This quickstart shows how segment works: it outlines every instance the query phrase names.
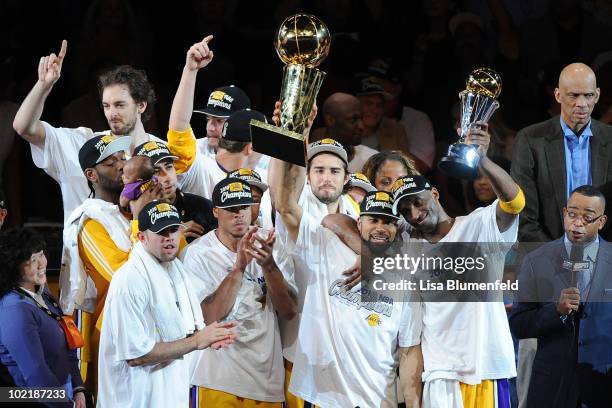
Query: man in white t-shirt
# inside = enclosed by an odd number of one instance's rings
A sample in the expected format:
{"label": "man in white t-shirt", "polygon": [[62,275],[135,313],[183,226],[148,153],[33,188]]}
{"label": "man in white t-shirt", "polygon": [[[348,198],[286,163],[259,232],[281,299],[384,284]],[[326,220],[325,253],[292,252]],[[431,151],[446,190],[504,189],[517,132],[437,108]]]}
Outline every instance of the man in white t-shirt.
{"label": "man in white t-shirt", "polygon": [[[509,404],[507,379],[516,376],[513,345],[503,302],[422,302],[422,337],[421,342],[424,364],[423,380],[424,384],[423,407],[474,407],[491,406],[498,403]],[[394,199],[394,210],[403,216],[412,228],[403,234],[403,239],[406,244],[422,242],[436,243],[465,242],[482,243],[482,248],[488,248],[486,270],[498,279],[502,278],[505,253],[517,239],[518,215],[524,206],[524,195],[521,189],[505,171],[485,155],[491,139],[485,123],[471,130],[466,143],[478,145],[480,158],[479,170],[489,178],[498,199],[490,205],[476,210],[466,216],[454,218],[449,217],[440,204],[438,191],[422,176],[405,176],[397,180],[393,187]]]}
{"label": "man in white t-shirt", "polygon": [[102,89],[101,101],[110,130],[96,133],[91,129],[82,127],[75,129],[53,127],[46,122],[40,120],[45,102],[53,87],[60,77],[63,61],[66,54],[67,43],[64,39],[59,54],[41,57],[38,68],[38,80],[19,108],[13,123],[14,130],[30,144],[34,163],[60,184],[65,221],[71,212],[89,196],[89,188],[78,161],[78,153],[81,146],[88,140],[97,135],[110,134],[132,137],[131,151],[135,146],[153,139],[160,140],[145,132],[143,122],[151,112],[151,107],[155,100],[154,91],[144,72],[125,65],[116,68],[103,75],[100,81]]}
{"label": "man in white t-shirt", "polygon": [[292,264],[286,254],[275,251],[273,229],[264,237],[260,237],[255,227],[250,230],[252,198],[251,187],[239,178],[226,178],[216,185],[213,192],[214,215],[218,220],[219,227],[193,242],[182,255],[186,267],[194,276],[193,283],[198,299],[203,299],[203,313],[206,322],[232,320],[237,322],[237,339],[232,348],[221,352],[205,351],[201,355],[192,378],[192,384],[199,386],[198,397],[200,407],[255,406],[263,408],[280,408],[284,397],[284,375],[281,342],[277,319],[292,319],[296,313],[295,289]]}
{"label": "man in white t-shirt", "polygon": [[138,242],[134,247],[127,262],[115,273],[108,292],[102,329],[99,357],[98,407],[162,408],[188,406],[189,400],[190,359],[196,357],[190,352],[209,348],[218,349],[233,343],[235,336],[233,329],[235,323],[212,323],[205,327],[200,304],[195,295],[190,275],[177,257],[181,220],[178,212],[174,206],[156,200],[143,207],[138,216],[139,225]]}
{"label": "man in white t-shirt", "polygon": [[[364,291],[360,284],[351,289],[345,288],[342,271],[354,263],[356,254],[311,214],[304,212],[301,218],[298,236],[295,246],[295,255],[313,265],[307,280],[308,287],[301,318],[298,342],[289,391],[320,407],[397,407],[396,382],[398,364],[401,375],[403,395],[409,406],[416,406],[420,401],[422,361],[420,347],[421,321],[412,317],[412,305],[395,296],[379,296],[363,301]],[[374,191],[367,194],[362,202],[358,225],[361,243],[370,249],[375,256],[383,256],[396,239],[398,217],[392,213],[392,198],[387,192]]]}

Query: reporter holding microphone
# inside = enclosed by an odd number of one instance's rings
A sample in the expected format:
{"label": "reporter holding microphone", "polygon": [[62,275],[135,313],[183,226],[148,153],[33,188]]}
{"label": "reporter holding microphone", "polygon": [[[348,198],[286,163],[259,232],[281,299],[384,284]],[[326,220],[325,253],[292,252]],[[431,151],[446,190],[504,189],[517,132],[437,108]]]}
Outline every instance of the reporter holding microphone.
{"label": "reporter holding microphone", "polygon": [[518,299],[515,303],[510,321],[511,331],[519,338],[538,338],[538,345],[526,402],[526,407],[600,407],[609,406],[612,386],[612,290],[612,244],[602,239],[598,234],[606,226],[605,197],[596,187],[585,185],[575,189],[570,195],[562,214],[565,233],[563,237],[542,246],[526,256],[520,270]]}

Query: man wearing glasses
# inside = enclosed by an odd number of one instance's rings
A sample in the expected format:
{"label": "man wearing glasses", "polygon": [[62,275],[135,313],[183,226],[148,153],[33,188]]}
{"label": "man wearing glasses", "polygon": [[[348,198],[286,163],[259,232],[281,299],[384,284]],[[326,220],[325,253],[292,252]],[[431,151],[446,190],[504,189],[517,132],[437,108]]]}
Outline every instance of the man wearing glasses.
{"label": "man wearing glasses", "polygon": [[612,245],[597,235],[606,225],[605,199],[602,193],[593,186],[583,185],[572,192],[563,210],[564,236],[533,251],[524,259],[519,276],[519,292],[510,321],[512,331],[519,338],[538,338],[538,345],[527,396],[527,407],[601,407],[609,405],[609,391],[612,384],[612,288]]}

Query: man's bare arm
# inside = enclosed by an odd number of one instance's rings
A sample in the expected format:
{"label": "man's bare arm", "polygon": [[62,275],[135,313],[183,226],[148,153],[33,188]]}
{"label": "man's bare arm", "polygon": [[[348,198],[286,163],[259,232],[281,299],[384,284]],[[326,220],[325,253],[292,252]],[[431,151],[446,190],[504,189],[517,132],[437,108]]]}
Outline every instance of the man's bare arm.
{"label": "man's bare arm", "polygon": [[66,54],[67,46],[67,41],[63,40],[60,52],[57,56],[53,53],[45,57],[41,57],[38,67],[38,80],[24,100],[16,114],[13,123],[14,130],[26,141],[38,147],[42,147],[45,140],[45,131],[40,119],[44,108],[44,104],[54,85],[60,77],[63,61]]}

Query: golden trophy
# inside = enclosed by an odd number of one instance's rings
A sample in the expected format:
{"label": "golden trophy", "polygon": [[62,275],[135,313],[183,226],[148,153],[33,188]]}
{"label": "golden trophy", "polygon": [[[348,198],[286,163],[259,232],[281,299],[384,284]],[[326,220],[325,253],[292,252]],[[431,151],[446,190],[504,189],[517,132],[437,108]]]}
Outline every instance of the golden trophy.
{"label": "golden trophy", "polygon": [[477,145],[466,144],[465,140],[471,127],[475,126],[475,122],[487,122],[500,105],[497,100],[502,88],[501,77],[493,70],[489,68],[479,68],[471,72],[466,82],[466,89],[458,94],[461,101],[461,133],[459,141],[449,147],[447,156],[441,159],[438,167],[447,174],[451,176],[466,179],[473,179],[477,177],[480,158]]}
{"label": "golden trophy", "polygon": [[325,73],[316,68],[328,55],[331,43],[331,38],[328,28],[321,20],[311,14],[296,14],[285,19],[278,29],[275,42],[275,47],[278,55],[285,64],[280,96],[280,127],[275,126],[255,120],[251,120],[250,124],[253,149],[257,152],[305,167],[303,130],[307,127],[310,114],[325,75]]}

